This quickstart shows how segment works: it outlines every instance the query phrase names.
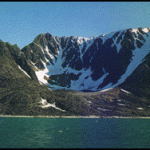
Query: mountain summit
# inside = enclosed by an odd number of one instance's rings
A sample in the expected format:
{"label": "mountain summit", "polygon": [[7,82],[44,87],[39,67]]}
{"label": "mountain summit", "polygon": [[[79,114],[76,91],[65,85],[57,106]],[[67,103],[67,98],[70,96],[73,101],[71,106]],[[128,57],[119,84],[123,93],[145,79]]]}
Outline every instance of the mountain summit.
{"label": "mountain summit", "polygon": [[109,33],[96,37],[90,38],[70,36],[71,37],[55,37],[48,33],[38,35],[32,43],[22,49],[22,51],[34,70],[40,84],[46,84],[50,87],[55,89],[60,88],[69,89],[79,91],[98,91],[103,90],[108,88],[112,88],[117,86],[124,82],[132,73],[144,60],[145,56],[150,52],[150,28],[141,28],[133,29],[129,28],[131,29],[127,29]]}

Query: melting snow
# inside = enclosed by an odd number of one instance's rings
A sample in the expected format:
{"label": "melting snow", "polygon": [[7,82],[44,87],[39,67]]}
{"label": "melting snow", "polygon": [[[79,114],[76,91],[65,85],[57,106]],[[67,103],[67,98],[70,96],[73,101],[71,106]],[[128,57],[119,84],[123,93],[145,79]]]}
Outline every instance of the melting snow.
{"label": "melting snow", "polygon": [[91,75],[92,71],[91,72],[91,68],[90,68],[86,70],[83,69],[81,70],[82,74],[80,76],[78,80],[73,81],[72,79],[71,84],[71,85],[70,89],[77,90],[77,91],[82,90],[97,90],[97,88],[103,81],[108,74],[109,73],[104,74],[101,78],[95,81],[94,82],[90,76],[87,78],[86,77],[87,75]]}
{"label": "melting snow", "polygon": [[108,111],[110,110],[98,107],[97,109],[101,111]]}
{"label": "melting snow", "polygon": [[42,98],[41,97],[41,101],[38,103],[41,103],[43,105],[47,103],[47,100]]}
{"label": "melting snow", "polygon": [[132,29],[132,32],[137,33],[138,31],[138,29]]}
{"label": "melting snow", "polygon": [[123,89],[120,90],[122,91],[129,94],[130,92],[127,91]]}
{"label": "melting snow", "polygon": [[120,99],[116,101],[120,102],[123,100]]}
{"label": "melting snow", "polygon": [[38,46],[38,48],[39,46],[43,54],[44,54],[43,48],[41,46],[34,42],[34,44]]}
{"label": "melting snow", "polygon": [[[117,43],[118,38],[122,33],[122,32],[126,30],[121,30],[123,31],[120,31],[118,36],[114,38],[116,39],[113,39],[114,43],[112,44],[112,48],[115,44],[116,45],[117,51],[117,53],[119,53],[121,46],[121,40],[117,45],[116,41]],[[124,34],[121,36],[123,36],[122,39],[124,38]]]}
{"label": "melting snow", "polygon": [[126,106],[126,104],[118,103],[117,104],[121,106]]}
{"label": "melting snow", "polygon": [[[126,71],[121,77],[118,81],[118,83],[113,86],[116,86],[120,84],[125,81],[126,78],[132,74],[132,73],[138,66],[140,64],[143,62],[143,58],[150,52],[150,38],[147,38],[146,42],[145,43],[141,48],[137,48],[134,50],[133,51],[133,55],[132,59],[133,59],[130,64],[129,64],[127,69]],[[150,32],[148,33],[147,33],[150,37]]]}
{"label": "melting snow", "polygon": [[77,37],[77,42],[78,44],[82,44],[84,42],[83,37]]}
{"label": "melting snow", "polygon": [[50,55],[49,51],[47,44],[45,50],[52,60],[54,57],[51,53]]}
{"label": "melting snow", "polygon": [[26,75],[31,79],[31,78],[26,71],[24,71],[18,64],[18,68]]}
{"label": "melting snow", "polygon": [[[141,34],[138,29],[139,28],[135,29],[130,30],[133,32],[137,35],[137,33]],[[142,31],[146,33],[148,33],[150,28],[143,28]]]}
{"label": "melting snow", "polygon": [[146,33],[150,31],[149,30],[150,28],[145,28],[141,30]]}
{"label": "melting snow", "polygon": [[101,92],[105,92],[111,90],[113,88],[109,88],[107,89],[99,91]]}
{"label": "melting snow", "polygon": [[63,59],[61,59],[63,51],[63,50],[60,43],[61,43],[61,39],[59,42],[59,48],[60,50],[58,54],[57,59],[54,64],[55,65],[51,65],[47,66],[48,70],[49,70],[48,75],[52,75],[59,74],[63,73],[65,71],[63,67],[61,66],[63,62]]}
{"label": "melting snow", "polygon": [[143,110],[143,108],[141,107],[136,108],[139,110]]}
{"label": "melting snow", "polygon": [[[85,42],[81,42],[80,46],[79,44],[80,56],[80,58],[83,62],[83,56],[84,54],[87,50],[93,43],[95,38],[85,38],[84,36],[83,41]],[[82,54],[82,50],[83,48],[85,43],[86,43],[86,47],[83,53]]]}
{"label": "melting snow", "polygon": [[112,38],[112,36],[118,31],[115,31],[110,33],[104,34],[102,35],[103,45],[105,43],[107,39]]}
{"label": "melting snow", "polygon": [[62,108],[56,107],[55,102],[52,104],[48,103],[46,99],[41,98],[41,100],[42,101],[38,102],[42,104],[42,106],[39,106],[43,108],[52,107],[58,110],[65,112],[65,110],[60,109]]}
{"label": "melting snow", "polygon": [[43,70],[41,70],[35,71],[35,73],[39,81],[39,84],[41,82],[45,84],[47,84],[48,83],[46,79],[44,79],[44,77],[45,75],[48,79],[49,77],[47,74],[49,71],[46,66],[45,62],[42,61],[42,62],[44,65],[45,69]]}

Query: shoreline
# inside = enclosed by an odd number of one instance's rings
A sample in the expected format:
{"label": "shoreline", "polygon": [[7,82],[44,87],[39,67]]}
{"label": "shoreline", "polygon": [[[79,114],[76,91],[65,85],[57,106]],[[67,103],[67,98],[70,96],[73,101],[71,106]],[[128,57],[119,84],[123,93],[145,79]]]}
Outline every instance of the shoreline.
{"label": "shoreline", "polygon": [[150,115],[149,117],[135,116],[126,117],[124,116],[96,116],[92,115],[88,116],[53,116],[39,115],[32,116],[24,115],[0,115],[0,117],[11,117],[26,118],[115,118],[130,119],[150,119]]}

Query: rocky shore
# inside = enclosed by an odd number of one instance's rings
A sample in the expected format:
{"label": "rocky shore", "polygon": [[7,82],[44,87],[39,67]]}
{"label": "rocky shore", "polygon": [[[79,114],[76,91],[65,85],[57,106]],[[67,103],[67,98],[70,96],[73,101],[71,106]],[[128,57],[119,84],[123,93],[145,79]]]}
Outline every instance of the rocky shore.
{"label": "rocky shore", "polygon": [[20,115],[0,115],[0,117],[11,117],[26,118],[116,118],[131,119],[150,119],[150,116],[148,117],[137,116],[133,117],[134,116],[129,117],[119,116],[96,116],[92,115],[88,116],[52,116],[40,115],[34,116]]}

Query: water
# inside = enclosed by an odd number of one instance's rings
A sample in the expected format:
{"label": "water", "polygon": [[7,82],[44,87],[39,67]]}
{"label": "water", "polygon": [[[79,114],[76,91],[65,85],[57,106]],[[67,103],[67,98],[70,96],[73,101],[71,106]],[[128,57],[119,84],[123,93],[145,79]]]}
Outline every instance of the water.
{"label": "water", "polygon": [[98,118],[39,118],[18,118],[0,117],[0,148],[150,148],[150,119],[132,119]]}

